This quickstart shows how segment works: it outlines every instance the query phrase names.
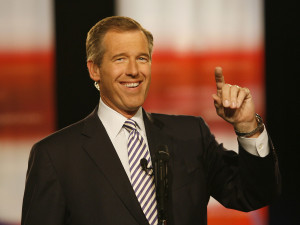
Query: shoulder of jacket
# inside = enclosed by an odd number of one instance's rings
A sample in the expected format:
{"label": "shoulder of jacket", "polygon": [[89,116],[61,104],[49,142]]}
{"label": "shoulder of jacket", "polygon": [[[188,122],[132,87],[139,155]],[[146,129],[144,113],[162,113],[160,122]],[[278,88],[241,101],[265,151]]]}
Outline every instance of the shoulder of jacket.
{"label": "shoulder of jacket", "polygon": [[46,145],[54,145],[54,144],[66,142],[66,140],[71,139],[77,140],[74,138],[79,137],[80,137],[84,125],[89,118],[90,117],[87,117],[79,121],[69,125],[63,128],[52,133],[40,140],[36,143],[35,142],[34,147],[38,147]]}
{"label": "shoulder of jacket", "polygon": [[168,114],[154,113],[147,113],[148,118],[151,120],[159,119],[164,120],[169,120],[186,121],[194,121],[194,122],[198,120],[199,122],[199,120],[203,121],[203,118],[199,116],[185,115]]}

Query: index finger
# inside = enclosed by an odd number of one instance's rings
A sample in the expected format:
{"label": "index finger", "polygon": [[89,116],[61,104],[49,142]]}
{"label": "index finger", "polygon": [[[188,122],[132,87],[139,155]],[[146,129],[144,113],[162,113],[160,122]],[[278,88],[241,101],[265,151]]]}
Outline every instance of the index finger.
{"label": "index finger", "polygon": [[220,67],[216,67],[215,70],[215,78],[217,90],[217,92],[221,91],[224,84],[225,84],[224,77],[222,72],[222,68]]}

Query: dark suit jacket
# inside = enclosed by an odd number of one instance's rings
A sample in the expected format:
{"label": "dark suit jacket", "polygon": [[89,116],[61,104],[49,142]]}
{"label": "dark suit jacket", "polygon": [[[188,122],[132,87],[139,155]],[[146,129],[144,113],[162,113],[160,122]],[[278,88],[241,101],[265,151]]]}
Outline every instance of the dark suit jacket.
{"label": "dark suit jacket", "polygon": [[[33,146],[29,160],[22,214],[22,225],[147,225],[148,223],[142,211],[126,174],[115,150],[95,110],[92,114],[83,120],[59,131],[42,140]],[[211,195],[226,207],[246,211],[257,209],[268,204],[278,192],[279,182],[279,175],[275,152],[272,146],[270,154],[266,157],[262,158],[251,155],[241,148],[239,155],[232,151],[225,151],[222,145],[218,144],[206,125],[203,119],[190,116],[174,116],[158,114],[149,114],[144,112],[144,119],[150,152],[153,157],[157,145],[166,144],[170,151],[169,169],[170,189],[168,207],[168,224],[181,225],[203,225],[207,223],[207,204]]]}

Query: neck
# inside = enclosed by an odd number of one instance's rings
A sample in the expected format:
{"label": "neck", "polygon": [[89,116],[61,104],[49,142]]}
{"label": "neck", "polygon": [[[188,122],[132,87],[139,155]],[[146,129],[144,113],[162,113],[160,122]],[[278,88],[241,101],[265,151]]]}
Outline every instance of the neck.
{"label": "neck", "polygon": [[107,106],[113,110],[120,114],[128,119],[133,117],[136,114],[140,107],[136,108],[138,109],[130,110],[124,110],[119,108],[112,104],[109,103],[111,102],[106,101],[106,99],[101,98],[102,102]]}

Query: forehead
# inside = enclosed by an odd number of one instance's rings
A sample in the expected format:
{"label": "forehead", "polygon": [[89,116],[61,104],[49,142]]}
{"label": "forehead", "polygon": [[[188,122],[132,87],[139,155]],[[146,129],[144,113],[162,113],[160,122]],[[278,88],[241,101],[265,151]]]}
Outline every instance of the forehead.
{"label": "forehead", "polygon": [[140,51],[143,49],[148,52],[148,43],[147,39],[145,35],[142,31],[138,30],[126,31],[120,31],[110,30],[104,36],[102,44],[106,51],[130,50],[139,49]]}

